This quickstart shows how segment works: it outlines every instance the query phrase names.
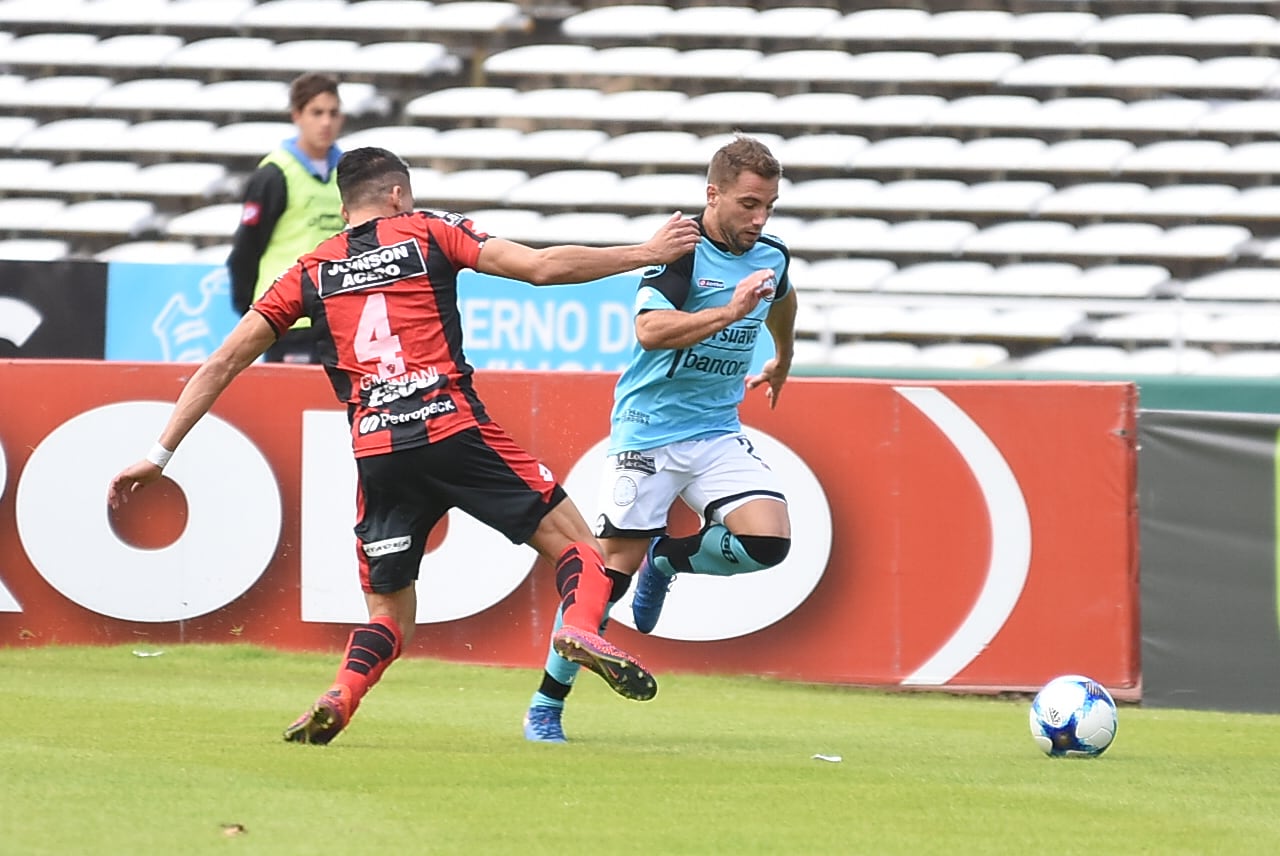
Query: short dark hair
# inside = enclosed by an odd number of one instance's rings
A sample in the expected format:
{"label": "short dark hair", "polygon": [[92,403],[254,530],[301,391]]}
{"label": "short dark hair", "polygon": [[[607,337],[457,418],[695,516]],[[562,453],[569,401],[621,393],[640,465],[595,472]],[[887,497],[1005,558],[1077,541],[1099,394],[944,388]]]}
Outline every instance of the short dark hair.
{"label": "short dark hair", "polygon": [[312,99],[321,94],[328,93],[338,97],[338,83],[336,79],[326,74],[314,72],[307,72],[297,77],[291,82],[289,90],[290,111],[301,111]]}
{"label": "short dark hair", "polygon": [[781,178],[782,168],[779,162],[762,142],[750,136],[738,135],[734,140],[721,147],[711,158],[708,171],[708,183],[715,185],[734,183],[743,171],[749,171],[765,179]]}
{"label": "short dark hair", "polygon": [[409,167],[399,156],[386,149],[375,147],[361,147],[345,152],[337,163],[337,184],[343,205],[348,208],[365,204],[390,191],[395,184],[400,183],[408,193],[411,189],[409,179]]}

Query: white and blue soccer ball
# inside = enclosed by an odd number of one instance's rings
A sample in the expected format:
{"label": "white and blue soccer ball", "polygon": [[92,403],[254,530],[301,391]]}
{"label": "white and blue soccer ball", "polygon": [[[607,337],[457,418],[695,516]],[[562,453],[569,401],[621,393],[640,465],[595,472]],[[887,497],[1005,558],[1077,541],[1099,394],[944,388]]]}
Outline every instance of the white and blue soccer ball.
{"label": "white and blue soccer ball", "polygon": [[1097,682],[1082,675],[1064,675],[1049,681],[1036,696],[1030,707],[1030,731],[1037,745],[1046,755],[1092,757],[1101,755],[1112,743],[1116,734],[1118,720],[1115,702],[1107,690]]}

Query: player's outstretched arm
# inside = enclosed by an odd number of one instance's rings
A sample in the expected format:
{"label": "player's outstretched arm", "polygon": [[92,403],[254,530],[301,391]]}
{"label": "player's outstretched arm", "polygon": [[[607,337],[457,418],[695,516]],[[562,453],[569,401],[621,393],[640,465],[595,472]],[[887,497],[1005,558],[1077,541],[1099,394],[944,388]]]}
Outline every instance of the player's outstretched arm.
{"label": "player's outstretched arm", "polygon": [[114,509],[127,500],[132,492],[158,480],[169,457],[198,421],[207,413],[222,392],[236,376],[255,360],[275,341],[274,331],[262,316],[255,311],[247,312],[224,342],[195,372],[184,386],[168,421],[159,438],[157,445],[147,457],[125,468],[111,480],[108,490],[108,503]]}
{"label": "player's outstretched arm", "polygon": [[535,249],[516,242],[495,238],[487,240],[480,252],[476,268],[480,272],[527,282],[536,286],[581,283],[655,264],[667,264],[692,251],[700,239],[700,230],[696,222],[675,212],[650,239],[642,244],[605,247],[591,247],[576,245],[564,245]]}
{"label": "player's outstretched arm", "polygon": [[678,349],[692,346],[747,316],[774,289],[774,272],[768,268],[751,273],[738,283],[728,304],[688,312],[677,309],[656,309],[643,312],[635,318],[637,339],[644,350]]}

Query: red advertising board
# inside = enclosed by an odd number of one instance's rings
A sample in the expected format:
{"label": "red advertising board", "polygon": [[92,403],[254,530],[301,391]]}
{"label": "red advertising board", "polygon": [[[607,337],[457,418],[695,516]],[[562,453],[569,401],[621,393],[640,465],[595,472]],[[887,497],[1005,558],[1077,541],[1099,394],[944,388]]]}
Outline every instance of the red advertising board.
{"label": "red advertising board", "polygon": [[[1139,687],[1136,530],[1136,391],[1132,384],[1010,381],[906,381],[800,378],[791,380],[773,412],[761,394],[750,394],[742,414],[748,432],[787,485],[795,536],[792,554],[778,568],[734,579],[678,578],[654,636],[635,634],[618,608],[611,632],[655,669],[768,675],[801,681],[919,687],[1029,689],[1065,671],[1087,673],[1123,694]],[[0,644],[245,641],[289,649],[334,649],[363,609],[355,578],[353,473],[343,415],[321,371],[307,367],[256,365],[235,381],[174,457],[164,481],[115,514],[104,505],[107,479],[150,447],[191,365],[6,361],[0,372]],[[421,567],[419,627],[411,653],[467,662],[536,667],[543,661],[556,598],[551,571],[526,547],[512,545],[455,511],[433,535]],[[560,478],[591,519],[614,375],[519,372],[479,374],[478,387],[496,419]],[[672,517],[676,529],[697,526],[683,509]]]}

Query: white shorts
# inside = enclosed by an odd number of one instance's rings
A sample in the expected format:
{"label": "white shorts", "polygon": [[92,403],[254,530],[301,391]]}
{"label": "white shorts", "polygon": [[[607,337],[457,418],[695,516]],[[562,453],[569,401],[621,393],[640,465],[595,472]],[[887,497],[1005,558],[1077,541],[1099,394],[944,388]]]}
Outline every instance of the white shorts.
{"label": "white shorts", "polygon": [[671,506],[678,496],[707,523],[722,523],[724,516],[747,502],[764,497],[786,502],[779,478],[756,453],[750,441],[744,434],[736,433],[706,439],[683,441],[641,452],[627,452],[609,456],[599,495],[595,531],[596,537],[651,537],[665,532]]}

